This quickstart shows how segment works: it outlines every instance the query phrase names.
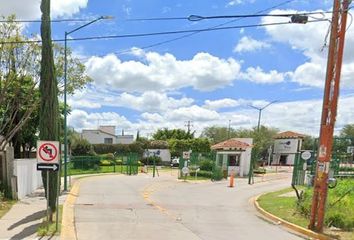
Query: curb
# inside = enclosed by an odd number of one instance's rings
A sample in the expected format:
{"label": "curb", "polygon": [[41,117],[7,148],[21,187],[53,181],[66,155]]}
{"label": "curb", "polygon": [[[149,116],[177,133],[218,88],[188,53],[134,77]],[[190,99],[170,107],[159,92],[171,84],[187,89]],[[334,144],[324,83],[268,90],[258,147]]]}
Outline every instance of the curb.
{"label": "curb", "polygon": [[263,194],[257,196],[252,199],[255,207],[257,210],[259,212],[266,218],[272,221],[278,223],[276,224],[284,226],[287,228],[295,232],[299,233],[308,237],[312,239],[325,240],[329,240],[333,239],[328,236],[310,230],[297,225],[289,222],[274,215],[268,212],[261,207],[259,205],[258,200]]}
{"label": "curb", "polygon": [[80,185],[80,180],[76,180],[73,186],[70,191],[63,206],[63,207],[62,227],[61,232],[60,239],[64,239],[77,240],[76,230],[75,228],[74,209],[74,205],[78,196]]}

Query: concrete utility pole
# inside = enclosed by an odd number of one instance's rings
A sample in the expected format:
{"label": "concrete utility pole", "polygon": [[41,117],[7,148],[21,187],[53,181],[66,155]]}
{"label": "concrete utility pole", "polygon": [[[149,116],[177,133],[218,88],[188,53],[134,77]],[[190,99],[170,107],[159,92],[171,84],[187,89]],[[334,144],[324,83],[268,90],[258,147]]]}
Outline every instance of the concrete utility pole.
{"label": "concrete utility pole", "polygon": [[351,1],[347,0],[334,0],[333,13],[331,24],[331,33],[328,57],[326,78],[323,103],[321,124],[319,145],[314,190],[312,202],[310,223],[309,228],[322,233],[325,212],[325,208],[328,190],[328,175],[330,167],[331,154],[332,150],[333,136],[334,127],[337,113],[337,107],[339,92],[340,77],[342,65],[346,27],[348,8]]}

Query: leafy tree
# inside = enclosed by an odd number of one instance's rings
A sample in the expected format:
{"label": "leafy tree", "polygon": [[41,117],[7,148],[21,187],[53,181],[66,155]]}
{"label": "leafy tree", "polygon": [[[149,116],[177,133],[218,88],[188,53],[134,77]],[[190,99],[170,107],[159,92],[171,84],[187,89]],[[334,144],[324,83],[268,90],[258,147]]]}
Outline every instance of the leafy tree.
{"label": "leafy tree", "polygon": [[[42,14],[41,28],[42,48],[42,52],[40,78],[40,107],[39,128],[40,132],[39,136],[41,140],[46,140],[59,141],[59,115],[58,92],[58,87],[55,72],[54,60],[53,55],[51,35],[50,12],[50,0],[42,0],[40,6]],[[48,182],[49,189],[46,188],[47,182],[46,174],[49,172],[42,171],[42,177],[46,192],[47,193],[50,210],[50,221],[51,223],[53,214],[56,210],[56,202],[58,183],[57,184],[58,172],[51,172],[49,175],[49,184]]]}
{"label": "leafy tree", "polygon": [[[34,145],[37,139],[39,119],[39,92],[38,85],[40,77],[41,49],[38,43],[18,43],[14,44],[0,44],[0,131],[2,136],[0,136],[0,150],[4,148],[11,140],[15,149],[15,156],[20,158],[20,145],[24,149],[31,149]],[[70,55],[70,50],[68,50],[68,80],[67,91],[70,95],[77,89],[83,88],[87,82],[92,81],[85,73],[84,65]],[[29,39],[22,34],[22,28],[20,24],[14,21],[16,16],[7,17],[6,22],[0,22],[0,41],[5,42],[24,41]],[[53,43],[55,63],[59,89],[59,95],[63,92],[64,47]]]}
{"label": "leafy tree", "polygon": [[164,141],[171,139],[180,139],[178,140],[185,139],[193,139],[194,137],[194,132],[192,133],[184,131],[186,130],[178,129],[172,129],[170,130],[166,128],[162,129],[159,129],[153,136],[154,139],[157,140],[166,140]]}
{"label": "leafy tree", "polygon": [[315,150],[317,150],[315,145],[314,145],[316,141],[316,139],[314,137],[310,136],[305,136],[305,138],[303,140],[302,145],[302,149],[305,150],[313,150],[315,146]]}
{"label": "leafy tree", "polygon": [[231,128],[230,129],[225,127],[213,126],[203,129],[201,136],[201,137],[206,138],[208,138],[213,144],[227,140],[227,139],[236,137],[236,133],[235,129]]}
{"label": "leafy tree", "polygon": [[348,124],[344,126],[340,133],[340,136],[343,137],[350,137],[354,138],[354,124]]}
{"label": "leafy tree", "polygon": [[279,131],[273,128],[268,128],[264,126],[260,126],[259,133],[256,126],[251,129],[245,129],[241,128],[239,129],[235,129],[231,128],[230,131],[225,127],[211,126],[213,127],[208,127],[203,130],[201,136],[209,139],[213,144],[221,142],[229,138],[253,138],[253,155],[258,158],[266,158],[268,152],[268,148],[274,144],[274,138],[273,140],[274,135]]}
{"label": "leafy tree", "polygon": [[183,151],[193,150],[192,151],[192,152],[205,153],[210,152],[210,143],[208,139],[204,138],[197,138],[193,139],[188,139],[184,140],[174,139],[170,139],[168,142],[170,151],[172,156],[180,156]]}

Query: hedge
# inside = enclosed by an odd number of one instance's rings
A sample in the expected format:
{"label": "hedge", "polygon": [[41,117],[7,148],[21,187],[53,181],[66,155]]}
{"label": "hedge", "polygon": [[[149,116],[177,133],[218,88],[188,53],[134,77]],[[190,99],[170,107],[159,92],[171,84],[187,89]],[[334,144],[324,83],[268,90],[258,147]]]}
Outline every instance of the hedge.
{"label": "hedge", "polygon": [[103,154],[114,153],[117,155],[122,155],[127,154],[132,152],[136,153],[141,154],[145,151],[144,150],[142,147],[142,144],[138,142],[130,144],[93,144],[93,148],[96,153],[99,154]]}

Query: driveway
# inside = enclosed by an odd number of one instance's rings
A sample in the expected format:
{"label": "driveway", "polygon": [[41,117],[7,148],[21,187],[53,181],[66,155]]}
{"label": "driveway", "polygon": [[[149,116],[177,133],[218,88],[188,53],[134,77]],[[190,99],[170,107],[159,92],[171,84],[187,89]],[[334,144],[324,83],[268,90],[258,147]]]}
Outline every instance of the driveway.
{"label": "driveway", "polygon": [[166,172],[156,179],[146,175],[133,176],[115,175],[93,177],[82,179],[79,195],[74,207],[77,236],[79,240],[94,239],[144,239],[165,240],[184,239],[188,240],[199,239],[211,240],[234,239],[261,239],[282,240],[303,239],[290,233],[281,227],[267,222],[259,218],[249,198],[262,193],[288,187],[290,183],[290,175],[277,175],[276,180],[262,182],[252,185],[247,185],[247,179],[236,179],[236,188],[229,188],[226,181],[193,183],[180,181]]}

